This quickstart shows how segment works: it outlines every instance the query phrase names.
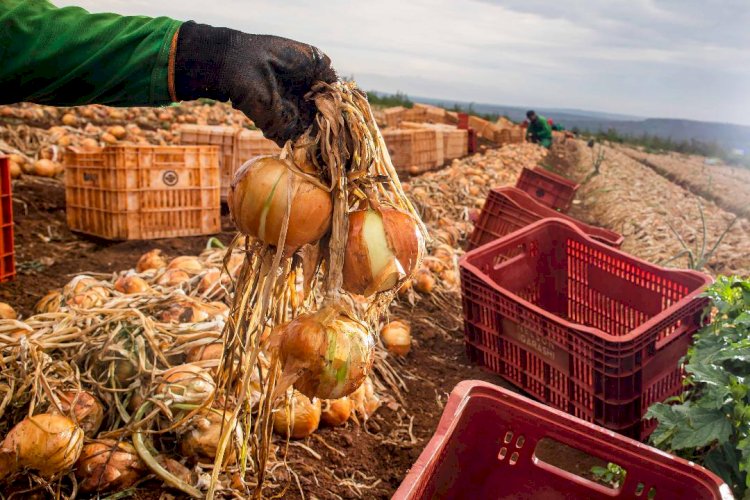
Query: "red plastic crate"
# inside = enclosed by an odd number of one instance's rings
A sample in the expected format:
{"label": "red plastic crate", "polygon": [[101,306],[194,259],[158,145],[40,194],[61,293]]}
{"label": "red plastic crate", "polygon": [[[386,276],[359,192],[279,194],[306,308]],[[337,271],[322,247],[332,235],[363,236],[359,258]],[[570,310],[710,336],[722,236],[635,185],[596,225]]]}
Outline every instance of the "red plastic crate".
{"label": "red plastic crate", "polygon": [[539,202],[552,208],[564,212],[569,209],[579,185],[570,180],[539,167],[536,167],[532,170],[524,168],[516,184],[516,187],[526,192]]}
{"label": "red plastic crate", "polygon": [[12,193],[10,171],[9,163],[7,157],[0,157],[0,282],[11,280],[15,275],[14,246],[13,216],[12,211]]}
{"label": "red plastic crate", "polygon": [[[571,499],[651,498],[659,500],[733,499],[730,488],[711,472],[701,467],[540,404],[496,386],[481,381],[465,381],[458,384],[449,398],[436,432],[394,495],[393,500],[450,499],[460,500],[489,499],[542,499],[546,500]],[[540,460],[537,455],[537,444],[546,437],[608,462],[616,463],[627,471],[623,484],[617,489],[609,488]]]}
{"label": "red plastic crate", "polygon": [[586,224],[537,202],[525,192],[513,187],[502,187],[491,190],[485,202],[479,217],[475,223],[474,232],[470,235],[468,249],[470,250],[511,233],[543,218],[556,217],[572,222],[593,238],[615,248],[619,248],[624,238],[618,233]]}
{"label": "red plastic crate", "polygon": [[712,278],[699,272],[667,269],[646,262],[593,240],[570,222],[559,219],[544,219],[468,253],[460,261],[466,346],[469,359],[502,376],[545,403],[579,417],[635,438],[645,438],[653,429],[654,423],[640,420],[651,404],[681,392],[682,373],[677,362],[686,352],[695,331],[704,324],[703,311],[709,300],[699,295]]}

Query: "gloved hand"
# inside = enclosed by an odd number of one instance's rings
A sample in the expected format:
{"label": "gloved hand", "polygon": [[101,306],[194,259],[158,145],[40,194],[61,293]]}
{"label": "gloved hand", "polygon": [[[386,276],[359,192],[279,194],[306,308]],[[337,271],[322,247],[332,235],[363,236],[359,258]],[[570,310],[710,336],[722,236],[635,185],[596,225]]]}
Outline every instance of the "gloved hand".
{"label": "gloved hand", "polygon": [[242,111],[263,131],[265,136],[281,146],[289,139],[295,139],[305,131],[313,121],[316,111],[314,103],[303,99],[305,95],[317,81],[334,82],[337,78],[329,58],[318,49],[310,45],[279,37],[266,35],[253,35],[225,28],[217,28],[188,21],[182,25],[177,36],[174,71],[174,87],[177,100],[192,100],[203,97],[221,101],[231,100],[233,107]]}

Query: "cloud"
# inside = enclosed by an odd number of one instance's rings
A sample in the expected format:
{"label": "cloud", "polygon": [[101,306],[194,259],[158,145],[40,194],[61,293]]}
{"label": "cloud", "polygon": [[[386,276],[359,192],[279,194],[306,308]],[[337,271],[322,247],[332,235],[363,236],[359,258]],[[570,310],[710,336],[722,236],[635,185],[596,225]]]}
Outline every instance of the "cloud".
{"label": "cloud", "polygon": [[432,97],[525,106],[548,106],[589,109],[641,115],[750,123],[750,29],[750,9],[745,0],[634,0],[627,2],[608,0],[386,0],[364,2],[353,0],[306,1],[212,0],[208,9],[206,0],[79,0],[75,2],[64,0],[57,5],[77,4],[95,11],[114,11],[126,14],[165,15],[260,33],[271,33],[306,41],[326,50],[341,74],[354,76],[364,88]]}

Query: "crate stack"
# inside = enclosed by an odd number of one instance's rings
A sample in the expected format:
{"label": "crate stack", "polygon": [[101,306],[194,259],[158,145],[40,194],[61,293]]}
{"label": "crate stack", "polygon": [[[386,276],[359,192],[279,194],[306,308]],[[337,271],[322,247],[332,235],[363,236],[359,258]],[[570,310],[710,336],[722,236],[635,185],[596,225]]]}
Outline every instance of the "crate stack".
{"label": "crate stack", "polygon": [[256,130],[241,129],[225,126],[189,125],[182,125],[180,129],[180,143],[187,145],[197,145],[218,146],[220,153],[219,161],[221,190],[221,200],[225,202],[231,181],[238,168],[247,161],[255,157],[262,155],[276,154],[280,152],[280,148],[272,141],[264,137],[261,131]]}
{"label": "crate stack", "polygon": [[111,240],[149,239],[214,234],[221,231],[220,198],[219,149],[215,146],[141,146],[121,145],[82,151],[71,148],[64,156],[67,218],[71,230]]}
{"label": "crate stack", "polygon": [[704,310],[709,301],[701,294],[712,278],[699,272],[668,269],[644,261],[619,250],[623,236],[608,230],[591,226],[565,215],[579,185],[542,168],[524,169],[516,186],[492,189],[469,239],[469,251],[460,261],[465,341],[469,360],[497,374],[549,406],[636,439],[646,439],[656,424],[642,419],[649,406],[681,393],[683,376],[678,360],[685,355],[695,332],[705,324]]}

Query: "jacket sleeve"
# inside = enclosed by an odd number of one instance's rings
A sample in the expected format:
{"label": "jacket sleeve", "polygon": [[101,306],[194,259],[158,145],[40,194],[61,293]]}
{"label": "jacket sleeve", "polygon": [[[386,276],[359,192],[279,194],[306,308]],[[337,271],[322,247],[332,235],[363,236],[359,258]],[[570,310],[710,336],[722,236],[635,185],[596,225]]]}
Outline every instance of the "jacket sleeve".
{"label": "jacket sleeve", "polygon": [[150,18],[141,16],[129,17],[112,14],[91,14],[78,7],[57,8],[46,0],[0,0],[0,103],[11,103],[24,101],[53,105],[76,105],[96,103],[114,106],[142,106],[167,104],[171,102],[168,78],[171,46],[181,22],[166,17]]}

